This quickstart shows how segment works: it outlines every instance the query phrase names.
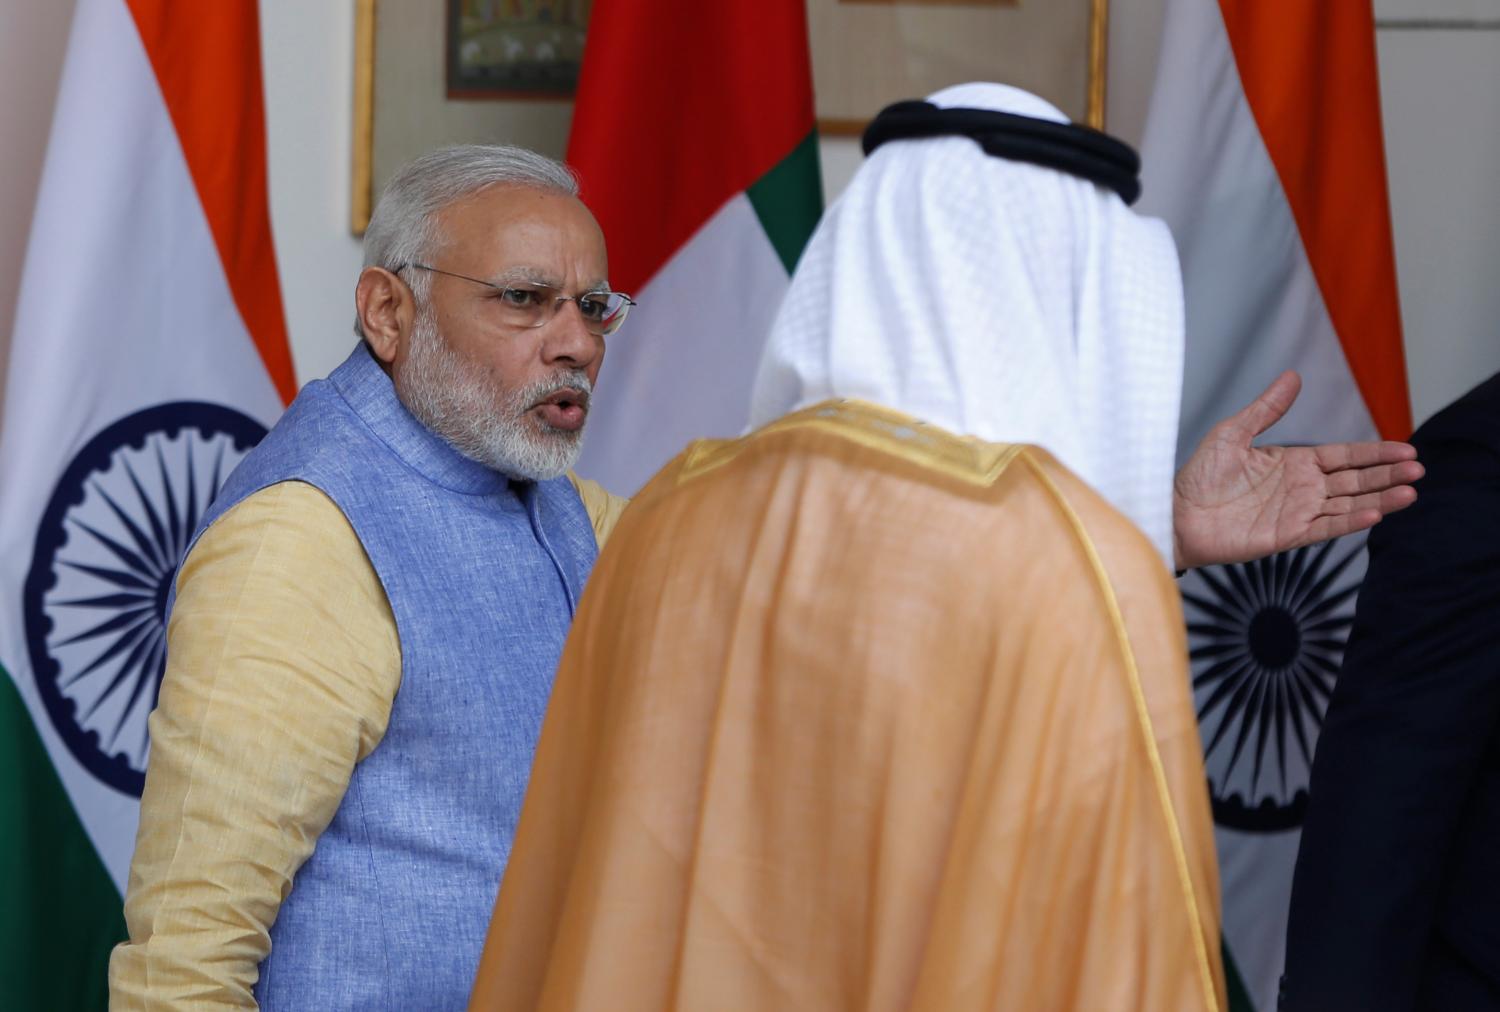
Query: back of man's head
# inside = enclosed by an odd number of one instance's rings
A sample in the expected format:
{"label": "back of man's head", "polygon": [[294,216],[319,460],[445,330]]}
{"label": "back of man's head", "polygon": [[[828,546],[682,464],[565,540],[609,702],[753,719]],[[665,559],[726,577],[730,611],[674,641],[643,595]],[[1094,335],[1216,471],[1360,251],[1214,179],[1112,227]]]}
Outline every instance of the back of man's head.
{"label": "back of man's head", "polygon": [[[497,184],[521,186],[577,197],[578,181],[570,169],[560,162],[524,148],[506,145],[461,145],[437,149],[402,166],[385,186],[364,235],[364,267],[378,266],[392,271],[430,256],[441,238],[437,233],[436,217],[443,208]],[[408,281],[418,298],[423,298],[430,279],[418,272]],[[357,317],[353,328],[358,336],[365,336]]]}
{"label": "back of man's head", "polygon": [[[1182,368],[1183,308],[1175,245],[1165,225],[1131,212],[1118,192],[1076,173],[1016,157],[993,154],[973,136],[945,129],[937,135],[909,135],[876,148],[820,222],[799,263],[765,349],[752,398],[752,427],[828,398],[851,397],[881,403],[962,435],[1044,447],[1133,519],[1170,555],[1170,497]],[[1067,117],[1038,97],[1008,86],[980,83],[947,88],[927,99],[935,108],[1024,117],[1044,129],[1068,129]]]}

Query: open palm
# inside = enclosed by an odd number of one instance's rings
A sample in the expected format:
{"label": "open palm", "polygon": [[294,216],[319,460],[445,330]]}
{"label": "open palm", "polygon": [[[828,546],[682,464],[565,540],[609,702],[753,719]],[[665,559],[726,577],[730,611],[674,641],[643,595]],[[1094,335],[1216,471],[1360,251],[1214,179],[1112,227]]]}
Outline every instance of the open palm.
{"label": "open palm", "polygon": [[1394,441],[1327,444],[1307,447],[1254,446],[1252,441],[1287,413],[1300,391],[1301,379],[1290,370],[1276,379],[1251,405],[1213,427],[1175,478],[1173,514],[1175,563],[1178,569],[1249,560],[1369,528],[1387,514],[1409,506],[1417,496],[1411,484],[1425,473],[1412,445]]}

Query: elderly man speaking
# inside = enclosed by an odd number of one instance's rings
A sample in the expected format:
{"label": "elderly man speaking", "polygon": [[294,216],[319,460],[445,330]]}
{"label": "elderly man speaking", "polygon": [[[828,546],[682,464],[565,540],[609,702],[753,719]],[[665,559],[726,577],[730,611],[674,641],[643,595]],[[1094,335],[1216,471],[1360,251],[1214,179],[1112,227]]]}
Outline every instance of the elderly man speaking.
{"label": "elderly man speaking", "polygon": [[471,1008],[480,1009],[1144,1010],[1223,1009],[1212,829],[1178,600],[1167,561],[1189,563],[1342,532],[1411,501],[1412,449],[1399,444],[1251,451],[1250,440],[1290,405],[1289,379],[1216,431],[1174,490],[1172,468],[1182,367],[1182,303],[1175,251],[1164,225],[1132,215],[1134,154],[1029,95],[997,86],[966,86],[882,113],[865,140],[877,148],[814,234],[773,331],[757,384],[752,435],[690,446],[638,494],[601,558],[567,644]]}
{"label": "elderly man speaking", "polygon": [[624,319],[630,299],[608,289],[604,239],[565,167],[520,148],[466,147],[439,151],[404,168],[388,186],[370,223],[356,296],[359,346],[326,381],[309,383],[268,437],[240,464],[211,508],[178,576],[160,704],[150,720],[152,746],[125,909],[130,938],[112,956],[111,1007],[432,1010],[463,1006],[519,809],[556,662],[600,537],[618,503],[564,476],[576,457],[606,343]]}

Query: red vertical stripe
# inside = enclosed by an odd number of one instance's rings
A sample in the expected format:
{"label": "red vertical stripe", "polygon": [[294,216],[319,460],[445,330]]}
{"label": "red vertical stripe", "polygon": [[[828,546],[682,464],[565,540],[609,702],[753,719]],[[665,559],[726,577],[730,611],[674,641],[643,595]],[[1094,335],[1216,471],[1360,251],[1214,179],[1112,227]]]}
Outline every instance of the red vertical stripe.
{"label": "red vertical stripe", "polygon": [[1373,17],[1370,0],[1221,0],[1221,8],[1244,91],[1290,204],[1317,282],[1352,372],[1379,432],[1384,438],[1405,439],[1412,427],[1404,360],[1380,112]]}
{"label": "red vertical stripe", "polygon": [[162,0],[127,0],[160,86],[223,265],[236,306],[284,403],[296,393],[270,224],[257,0],[219,0],[191,4]]}
{"label": "red vertical stripe", "polygon": [[797,0],[595,0],[567,157],[581,176],[584,198],[601,223],[609,246],[612,284],[626,290],[638,290],[721,206],[783,160],[813,129],[813,104],[804,1]]}

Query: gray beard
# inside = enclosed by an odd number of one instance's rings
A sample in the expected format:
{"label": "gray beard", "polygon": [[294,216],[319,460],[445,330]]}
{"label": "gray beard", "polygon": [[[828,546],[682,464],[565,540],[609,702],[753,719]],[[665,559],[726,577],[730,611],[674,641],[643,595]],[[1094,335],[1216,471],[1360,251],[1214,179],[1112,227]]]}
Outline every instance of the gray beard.
{"label": "gray beard", "polygon": [[581,370],[564,370],[541,382],[509,391],[496,390],[481,369],[455,353],[441,337],[429,310],[423,307],[414,323],[408,357],[392,374],[398,398],[415,417],[463,455],[515,479],[542,480],[560,477],[573,467],[581,453],[583,431],[557,430],[540,421],[540,429],[527,416],[528,410],[540,400],[563,388],[575,388],[591,394],[593,385]]}

